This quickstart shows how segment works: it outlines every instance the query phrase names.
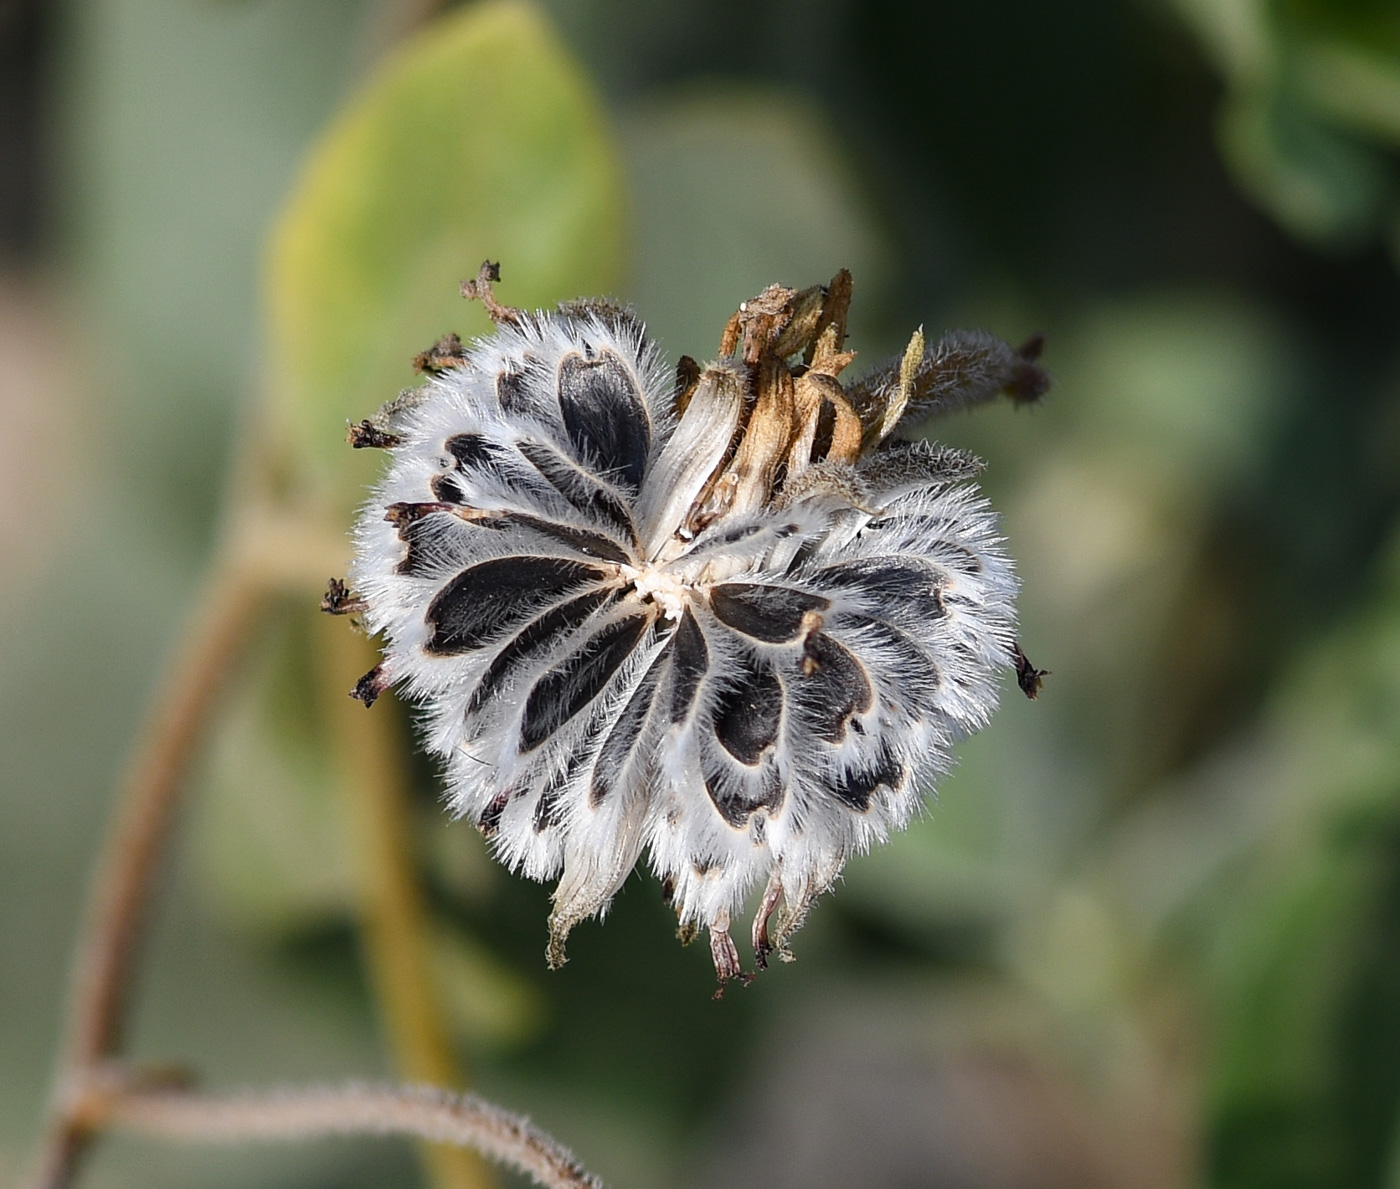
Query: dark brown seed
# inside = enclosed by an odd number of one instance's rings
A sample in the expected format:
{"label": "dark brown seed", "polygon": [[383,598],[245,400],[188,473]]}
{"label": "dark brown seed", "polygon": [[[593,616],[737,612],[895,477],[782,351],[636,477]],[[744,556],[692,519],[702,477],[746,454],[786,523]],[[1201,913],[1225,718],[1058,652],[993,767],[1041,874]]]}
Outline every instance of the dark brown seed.
{"label": "dark brown seed", "polygon": [[930,567],[913,560],[876,558],[864,558],[829,566],[818,571],[812,581],[823,588],[845,591],[861,599],[877,617],[898,622],[912,618],[921,622],[942,617],[944,612],[940,594],[940,575]]}
{"label": "dark brown seed", "polygon": [[453,480],[449,475],[435,476],[430,482],[430,489],[436,501],[445,504],[461,505],[465,503],[464,497]]}
{"label": "dark brown seed", "polygon": [[503,646],[482,676],[469,701],[467,714],[476,713],[498,692],[506,679],[530,660],[563,641],[570,633],[578,629],[590,615],[606,602],[619,600],[621,592],[596,589],[552,608],[523,628],[520,633]]}
{"label": "dark brown seed", "polygon": [[710,593],[711,607],[717,617],[728,626],[754,639],[771,643],[784,643],[797,639],[804,629],[804,620],[808,612],[825,610],[830,606],[829,599],[787,587],[744,583],[728,583],[714,586]]}
{"label": "dark brown seed", "polygon": [[606,349],[590,360],[575,352],[563,357],[558,370],[558,393],[563,420],[579,461],[636,489],[640,487],[650,448],[650,428],[646,408],[628,368],[614,352]]}
{"label": "dark brown seed", "polygon": [[560,524],[524,513],[507,513],[512,522],[586,555],[607,561],[630,565],[635,559],[628,550],[604,534]]}
{"label": "dark brown seed", "polygon": [[756,772],[749,772],[747,779],[725,770],[717,756],[711,755],[702,759],[702,770],[707,792],[716,809],[727,824],[736,829],[746,829],[753,814],[760,809],[776,810],[782,803],[784,791],[780,773],[772,761],[763,764]]}
{"label": "dark brown seed", "polygon": [[893,754],[887,748],[869,764],[848,769],[830,786],[835,797],[850,808],[862,813],[868,811],[873,793],[882,786],[898,788],[906,778],[906,771]]}
{"label": "dark brown seed", "polygon": [[759,763],[764,753],[776,743],[781,726],[783,709],[783,688],[771,666],[756,658],[748,658],[743,665],[743,675],[740,681],[722,695],[716,708],[714,726],[717,738],[728,752],[741,763],[752,766]]}
{"label": "dark brown seed", "polygon": [[526,753],[538,747],[598,696],[638,644],[650,621],[647,615],[634,615],[613,622],[600,630],[537,682],[527,698],[521,726],[520,753]]}
{"label": "dark brown seed", "polygon": [[670,718],[673,723],[680,723],[688,715],[709,664],[709,653],[704,634],[691,609],[687,606],[670,650],[672,658],[672,682],[670,702]]}
{"label": "dark brown seed", "polygon": [[478,828],[485,838],[492,838],[497,834],[501,817],[511,798],[512,792],[508,790],[498,794],[491,800],[483,811],[478,821]]}
{"label": "dark brown seed", "polygon": [[530,413],[532,403],[525,374],[517,371],[504,371],[497,376],[496,387],[498,401],[503,411],[510,413]]}
{"label": "dark brown seed", "polygon": [[619,499],[596,479],[568,460],[553,448],[539,442],[521,441],[516,446],[525,459],[572,505],[581,512],[615,530],[626,540],[635,544],[637,540],[636,528],[627,509]]}
{"label": "dark brown seed", "polygon": [[458,470],[464,473],[485,468],[501,456],[502,450],[481,434],[473,433],[459,433],[448,438],[444,444],[445,450],[455,458]]}
{"label": "dark brown seed", "polygon": [[432,633],[424,649],[434,655],[455,655],[470,651],[509,632],[547,607],[601,579],[604,572],[593,566],[565,559],[541,557],[505,557],[482,562],[459,573],[431,601],[425,619]]}
{"label": "dark brown seed", "polygon": [[590,783],[589,804],[594,808],[600,806],[617,785],[642,738],[659,683],[664,652],[650,667],[625,707],[613,725],[598,753]]}
{"label": "dark brown seed", "polygon": [[804,644],[800,675],[794,682],[794,698],[803,716],[818,736],[832,744],[841,744],[846,737],[848,725],[854,715],[863,714],[872,709],[874,697],[872,685],[863,667],[850,651],[826,634],[818,632],[812,634]]}

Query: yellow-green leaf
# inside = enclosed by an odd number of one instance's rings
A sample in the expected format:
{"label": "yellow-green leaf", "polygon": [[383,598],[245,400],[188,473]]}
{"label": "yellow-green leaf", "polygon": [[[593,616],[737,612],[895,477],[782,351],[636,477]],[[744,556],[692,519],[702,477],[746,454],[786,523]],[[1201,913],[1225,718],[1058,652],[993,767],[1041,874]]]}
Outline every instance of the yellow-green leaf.
{"label": "yellow-green leaf", "polygon": [[458,287],[487,258],[502,262],[501,300],[528,308],[616,289],[621,259],[622,186],[618,158],[597,97],[538,9],[519,0],[495,0],[454,11],[426,27],[385,62],[316,147],[272,237],[267,271],[272,427],[298,481],[347,503],[374,472],[373,462],[355,458],[344,442],[346,422],[368,416],[414,379],[410,359],[446,332],[478,335],[488,328],[483,312],[459,298]]}

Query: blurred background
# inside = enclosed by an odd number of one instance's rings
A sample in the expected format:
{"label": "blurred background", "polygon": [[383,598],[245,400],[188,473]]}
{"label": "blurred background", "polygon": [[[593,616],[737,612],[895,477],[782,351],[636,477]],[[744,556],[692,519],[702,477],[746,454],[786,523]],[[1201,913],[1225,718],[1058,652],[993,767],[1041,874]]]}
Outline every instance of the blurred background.
{"label": "blurred background", "polygon": [[[40,1120],[81,897],[120,773],[215,545],[239,442],[271,435],[283,490],[344,520],[378,461],[343,451],[342,428],[412,381],[409,358],[443,332],[483,333],[486,321],[454,295],[484,256],[503,260],[502,299],[524,305],[607,291],[635,303],[668,356],[709,357],[735,304],[775,280],[801,286],[853,270],[855,370],[902,347],[913,327],[979,326],[1015,343],[1042,331],[1058,386],[1040,409],[991,408],[932,426],[934,436],[977,451],[1024,582],[1022,643],[1050,677],[1037,703],[1014,691],[908,834],[852,864],[794,942],[798,960],[715,1002],[706,946],[681,947],[653,879],[630,879],[606,923],[577,929],[563,971],[543,968],[547,889],[506,875],[471,828],[441,814],[432,766],[411,756],[413,859],[428,905],[434,975],[455,1054],[475,1090],[533,1116],[613,1186],[1015,1189],[1400,1187],[1400,3],[1387,0],[572,0],[440,9],[429,0],[5,0],[0,5],[0,1185],[18,1174]],[[133,1053],[189,1061],[214,1088],[393,1073],[364,954],[354,834],[329,753],[324,652],[310,588],[270,608],[222,705],[181,818],[137,985]],[[94,1186],[409,1186],[425,1183],[409,1144],[342,1142],[232,1153],[119,1138],[102,1144],[82,1183]]]}

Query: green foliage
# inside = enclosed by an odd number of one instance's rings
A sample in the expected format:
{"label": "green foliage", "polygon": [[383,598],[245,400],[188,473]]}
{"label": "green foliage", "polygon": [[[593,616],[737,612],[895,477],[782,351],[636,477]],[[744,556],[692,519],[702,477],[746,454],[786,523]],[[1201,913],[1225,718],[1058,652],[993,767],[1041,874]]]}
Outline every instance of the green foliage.
{"label": "green foliage", "polygon": [[617,156],[595,95],[539,13],[524,0],[490,0],[462,8],[426,27],[388,59],[320,141],[274,232],[267,267],[269,386],[277,437],[304,482],[330,484],[342,505],[351,505],[373,468],[344,449],[345,423],[368,415],[414,379],[410,363],[415,354],[449,331],[485,332],[488,324],[480,309],[467,309],[457,290],[485,258],[504,262],[504,298],[531,308],[571,297],[613,291],[619,282],[622,247],[622,197]]}
{"label": "green foliage", "polygon": [[1378,236],[1400,238],[1400,200],[1396,186],[1396,153],[1400,148],[1400,28],[1392,5],[1366,0],[1171,0],[1206,45],[1226,79],[1228,88],[1219,128],[1222,151],[1244,189],[1289,231],[1318,245],[1353,246]]}
{"label": "green foliage", "polygon": [[1267,778],[1277,806],[1271,828],[1236,863],[1224,896],[1211,896],[1210,982],[1221,1028],[1213,1076],[1214,1158],[1221,1186],[1381,1185],[1400,1142],[1400,812],[1400,540],[1396,537],[1379,584],[1364,610],[1323,645],[1284,690],[1257,763],[1260,782]]}

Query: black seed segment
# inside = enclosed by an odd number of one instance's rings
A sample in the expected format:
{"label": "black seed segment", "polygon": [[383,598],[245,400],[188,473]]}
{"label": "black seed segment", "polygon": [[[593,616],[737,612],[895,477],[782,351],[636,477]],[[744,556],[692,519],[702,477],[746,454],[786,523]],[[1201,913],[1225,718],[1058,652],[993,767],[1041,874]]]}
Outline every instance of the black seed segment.
{"label": "black seed segment", "polygon": [[775,744],[781,727],[783,708],[783,688],[771,666],[760,660],[751,658],[745,661],[742,680],[721,697],[716,708],[714,727],[717,738],[727,751],[740,762],[752,766],[758,764],[765,751]]}
{"label": "black seed segment", "polygon": [[707,793],[719,814],[734,829],[745,829],[754,811],[764,808],[775,811],[781,806],[784,790],[780,774],[775,764],[769,762],[756,774],[757,788],[745,788],[747,781],[736,781],[732,773],[725,772],[712,755],[703,762],[703,774]]}
{"label": "black seed segment", "polygon": [[459,505],[464,504],[465,500],[457,486],[449,476],[445,475],[434,476],[429,485],[435,500],[441,503]]}
{"label": "black seed segment", "polygon": [[401,521],[397,534],[406,547],[404,555],[395,568],[395,573],[416,577],[425,577],[431,574],[437,554],[433,547],[435,542],[441,538],[443,531],[441,522],[426,518]]}
{"label": "black seed segment", "polygon": [[674,724],[683,721],[689,713],[700,684],[709,667],[709,652],[703,632],[689,607],[687,607],[670,650],[672,658],[672,682],[670,702],[670,719]]}
{"label": "black seed segment", "polygon": [[635,543],[637,539],[636,529],[628,510],[614,494],[551,447],[537,442],[519,441],[517,447],[526,460],[571,504],[581,512],[616,529],[624,539]]}
{"label": "black seed segment", "polygon": [[496,381],[496,390],[499,404],[503,411],[510,413],[528,413],[532,407],[525,372],[507,370],[498,374]]}
{"label": "black seed segment", "polygon": [[851,718],[869,711],[873,707],[874,691],[864,668],[850,651],[826,634],[817,632],[804,643],[804,654],[795,688],[804,716],[818,735],[829,743],[839,744],[844,741]]}
{"label": "black seed segment", "polygon": [[590,784],[589,805],[594,808],[600,806],[612,792],[639,742],[657,692],[662,662],[659,658],[649,669],[609,733],[598,753]]}
{"label": "black seed segment", "polygon": [[445,443],[445,450],[456,459],[457,469],[465,473],[486,468],[501,456],[502,450],[483,435],[474,433],[459,433],[447,439]]}
{"label": "black seed segment", "polygon": [[550,779],[536,803],[532,817],[534,833],[540,834],[559,824],[563,819],[563,808],[561,804],[561,797],[564,790],[576,777],[582,761],[582,752],[575,752],[567,761],[564,769]]}
{"label": "black seed segment", "polygon": [[946,613],[940,591],[942,583],[937,572],[914,561],[868,558],[826,567],[817,572],[813,582],[825,589],[835,588],[847,590],[862,598],[875,613],[887,618],[915,618],[921,621],[942,618]]}
{"label": "black seed segment", "polygon": [[558,392],[564,423],[579,459],[617,477],[635,490],[640,487],[650,447],[650,429],[645,405],[628,369],[615,353],[606,349],[590,360],[575,352],[563,357],[558,370]]}
{"label": "black seed segment", "polygon": [[711,606],[717,617],[728,626],[754,639],[771,643],[782,643],[794,640],[802,633],[804,616],[810,611],[822,611],[831,606],[828,599],[787,587],[740,583],[716,585],[710,592]]}
{"label": "black seed segment", "polygon": [[602,569],[566,559],[538,557],[503,557],[480,563],[459,573],[432,599],[425,618],[432,632],[425,649],[434,655],[454,655],[473,650],[505,633],[571,593],[604,577]]}
{"label": "black seed segment", "polygon": [[859,812],[866,812],[869,808],[871,797],[879,787],[898,788],[906,778],[906,770],[889,750],[885,749],[871,764],[846,770],[832,784],[831,791],[842,803]]}
{"label": "black seed segment", "polygon": [[483,811],[477,823],[479,829],[483,836],[489,839],[495,837],[499,830],[499,824],[502,816],[513,794],[510,789],[498,794],[491,800]]}
{"label": "black seed segment", "polygon": [[533,658],[550,649],[582,625],[589,615],[608,602],[614,602],[621,598],[621,591],[596,590],[588,592],[550,609],[530,623],[501,649],[481,678],[468,703],[467,714],[476,713],[498,692],[506,679]]}
{"label": "black seed segment", "polygon": [[622,564],[631,564],[636,560],[622,545],[603,534],[560,524],[524,513],[510,513],[510,520],[514,523],[591,557]]}
{"label": "black seed segment", "polygon": [[616,672],[636,647],[649,623],[647,615],[633,615],[605,626],[536,683],[527,700],[521,726],[520,752],[525,753],[539,746],[599,695]]}
{"label": "black seed segment", "polygon": [[909,633],[883,620],[847,611],[833,617],[829,625],[844,631],[857,632],[864,638],[856,646],[864,650],[867,641],[879,646],[879,652],[870,651],[867,655],[872,664],[878,661],[878,670],[896,677],[902,698],[916,711],[927,712],[936,707],[942,680],[940,667]]}

